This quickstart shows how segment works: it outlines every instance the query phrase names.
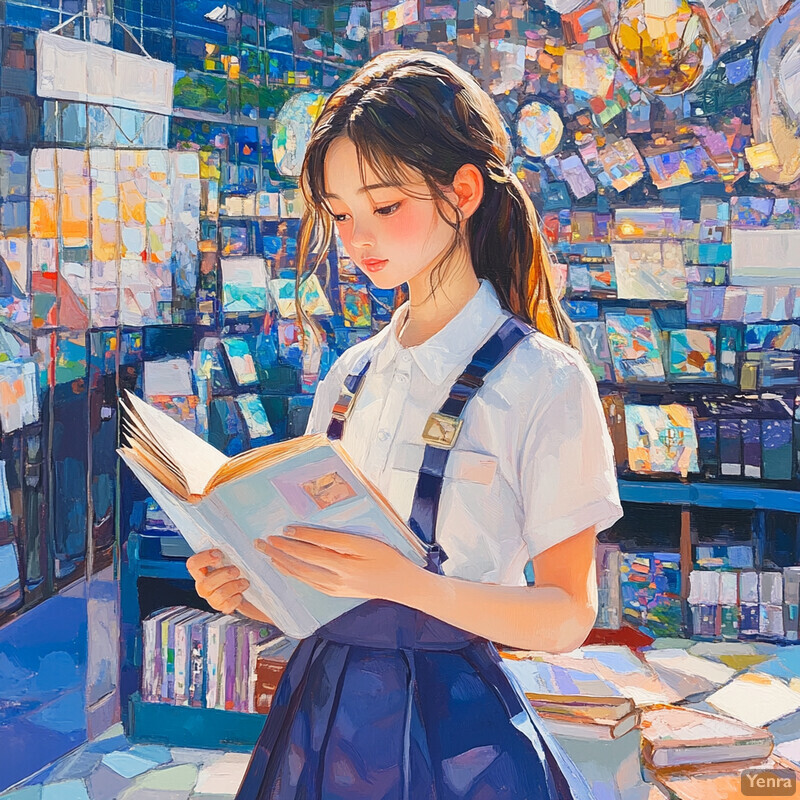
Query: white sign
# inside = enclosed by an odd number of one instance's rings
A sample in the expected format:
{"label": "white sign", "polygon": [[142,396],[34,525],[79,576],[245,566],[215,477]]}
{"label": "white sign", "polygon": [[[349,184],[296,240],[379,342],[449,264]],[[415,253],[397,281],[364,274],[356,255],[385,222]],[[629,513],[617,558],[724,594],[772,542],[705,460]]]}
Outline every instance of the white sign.
{"label": "white sign", "polygon": [[170,115],[173,109],[173,89],[174,65],[166,62],[92,43],[76,40],[40,31],[37,40],[37,94],[42,97],[93,103]]}

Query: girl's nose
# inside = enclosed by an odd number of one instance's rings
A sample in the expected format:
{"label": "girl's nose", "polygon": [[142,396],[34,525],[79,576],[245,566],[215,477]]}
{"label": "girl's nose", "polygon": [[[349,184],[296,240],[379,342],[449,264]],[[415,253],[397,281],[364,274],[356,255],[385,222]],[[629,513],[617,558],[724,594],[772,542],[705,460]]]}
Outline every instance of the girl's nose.
{"label": "girl's nose", "polygon": [[354,247],[361,248],[366,248],[374,246],[375,242],[375,238],[373,232],[363,225],[358,226],[354,224],[352,230],[351,242]]}

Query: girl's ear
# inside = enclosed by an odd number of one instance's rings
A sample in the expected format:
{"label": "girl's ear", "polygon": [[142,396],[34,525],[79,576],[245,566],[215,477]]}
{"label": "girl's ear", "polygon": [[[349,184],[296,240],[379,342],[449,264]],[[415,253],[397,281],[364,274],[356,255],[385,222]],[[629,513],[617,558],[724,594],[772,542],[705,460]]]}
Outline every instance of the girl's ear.
{"label": "girl's ear", "polygon": [[451,191],[456,195],[456,203],[464,220],[468,219],[479,207],[483,199],[484,185],[483,177],[477,166],[471,163],[466,163],[459,168],[454,177]]}

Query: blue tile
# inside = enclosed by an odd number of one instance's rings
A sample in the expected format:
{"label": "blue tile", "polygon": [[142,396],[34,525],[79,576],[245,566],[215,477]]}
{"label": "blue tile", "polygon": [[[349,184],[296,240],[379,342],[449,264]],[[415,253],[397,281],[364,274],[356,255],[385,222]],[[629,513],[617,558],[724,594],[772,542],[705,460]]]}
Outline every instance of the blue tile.
{"label": "blue tile", "polygon": [[159,745],[146,745],[138,744],[131,747],[129,752],[134,755],[153,762],[157,765],[161,765],[166,764],[172,761],[172,755],[169,748]]}
{"label": "blue tile", "polygon": [[42,789],[41,800],[90,800],[88,792],[84,783],[80,780],[73,780],[45,785]]}
{"label": "blue tile", "polygon": [[102,761],[106,766],[125,778],[132,778],[152,769],[157,765],[153,761],[134,755],[129,752],[118,751],[104,755]]}

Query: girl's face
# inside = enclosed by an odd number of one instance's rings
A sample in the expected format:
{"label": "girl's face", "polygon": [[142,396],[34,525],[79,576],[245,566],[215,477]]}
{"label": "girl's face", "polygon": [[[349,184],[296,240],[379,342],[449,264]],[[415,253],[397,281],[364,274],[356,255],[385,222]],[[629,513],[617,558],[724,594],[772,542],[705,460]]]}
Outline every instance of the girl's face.
{"label": "girl's face", "polygon": [[[426,276],[451,244],[455,232],[439,215],[427,186],[421,176],[408,170],[408,180],[402,186],[416,196],[408,196],[396,185],[387,186],[364,162],[365,184],[361,182],[356,147],[347,137],[340,137],[331,144],[325,158],[325,190],[338,232],[347,253],[378,288],[390,289]],[[443,189],[446,196],[453,193]]]}

